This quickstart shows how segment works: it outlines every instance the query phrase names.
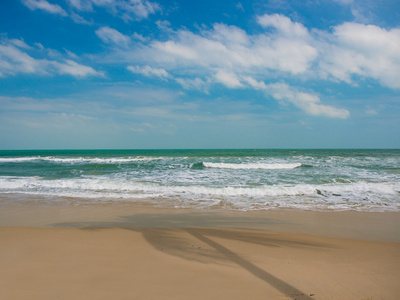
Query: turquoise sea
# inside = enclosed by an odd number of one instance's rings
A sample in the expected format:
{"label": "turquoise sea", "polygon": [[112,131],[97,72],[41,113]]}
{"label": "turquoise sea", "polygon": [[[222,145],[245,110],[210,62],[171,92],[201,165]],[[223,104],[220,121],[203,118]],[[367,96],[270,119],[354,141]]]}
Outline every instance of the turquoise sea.
{"label": "turquoise sea", "polygon": [[0,151],[0,206],[25,205],[53,206],[88,205],[106,203],[116,205],[135,205],[142,206],[188,208],[203,210],[263,210],[281,208],[291,208],[313,210],[400,211],[400,150],[47,150],[23,151]]}

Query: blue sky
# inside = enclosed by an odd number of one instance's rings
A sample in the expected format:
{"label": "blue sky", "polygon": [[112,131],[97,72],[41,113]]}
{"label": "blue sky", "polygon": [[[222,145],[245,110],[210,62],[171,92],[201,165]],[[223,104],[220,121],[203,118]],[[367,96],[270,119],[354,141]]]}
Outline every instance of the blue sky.
{"label": "blue sky", "polygon": [[204,1],[90,0],[1,0],[0,5],[0,149],[147,148],[400,148],[400,0],[341,0]]}

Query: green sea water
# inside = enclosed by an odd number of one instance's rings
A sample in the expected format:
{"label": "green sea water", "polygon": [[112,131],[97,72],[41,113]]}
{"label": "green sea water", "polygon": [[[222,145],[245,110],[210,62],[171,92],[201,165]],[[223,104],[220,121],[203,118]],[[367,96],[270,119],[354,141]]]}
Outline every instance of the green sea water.
{"label": "green sea water", "polygon": [[311,210],[331,210],[396,211],[400,210],[400,150],[250,150],[44,150],[0,151],[0,205],[23,205],[28,202],[37,205],[79,205],[109,203],[125,205],[138,205],[203,209],[242,210],[260,210],[282,208],[293,208]]}

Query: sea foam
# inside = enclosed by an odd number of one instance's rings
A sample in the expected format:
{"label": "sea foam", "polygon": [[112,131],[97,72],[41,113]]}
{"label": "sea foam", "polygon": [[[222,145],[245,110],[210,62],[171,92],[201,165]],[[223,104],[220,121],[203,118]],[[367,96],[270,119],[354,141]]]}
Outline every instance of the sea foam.
{"label": "sea foam", "polygon": [[211,168],[235,169],[262,169],[269,170],[288,169],[292,169],[297,168],[302,166],[302,164],[300,163],[242,163],[238,164],[232,163],[221,163],[203,162],[204,167]]}
{"label": "sea foam", "polygon": [[353,210],[378,211],[385,210],[400,211],[400,151],[299,150],[295,152],[279,150],[230,150],[128,151],[114,152],[97,150],[80,152],[32,151],[31,155],[20,155],[0,154],[0,200],[9,197],[16,203],[34,199],[40,204],[42,199],[47,199],[44,203],[55,201],[62,203],[66,199],[73,199],[75,204],[83,204],[110,201],[116,204],[127,201],[165,207],[187,207],[199,209],[233,209],[248,210],[271,209],[280,207],[319,210]]}

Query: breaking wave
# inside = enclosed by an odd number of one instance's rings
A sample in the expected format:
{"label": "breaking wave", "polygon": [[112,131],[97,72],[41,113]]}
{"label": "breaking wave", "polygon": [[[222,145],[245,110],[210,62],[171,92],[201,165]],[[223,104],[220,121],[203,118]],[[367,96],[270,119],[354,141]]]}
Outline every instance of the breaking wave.
{"label": "breaking wave", "polygon": [[233,169],[237,170],[238,169],[263,169],[268,170],[289,169],[294,169],[302,166],[302,164],[300,163],[243,163],[239,164],[231,163],[220,163],[202,162],[203,166],[207,168]]}

